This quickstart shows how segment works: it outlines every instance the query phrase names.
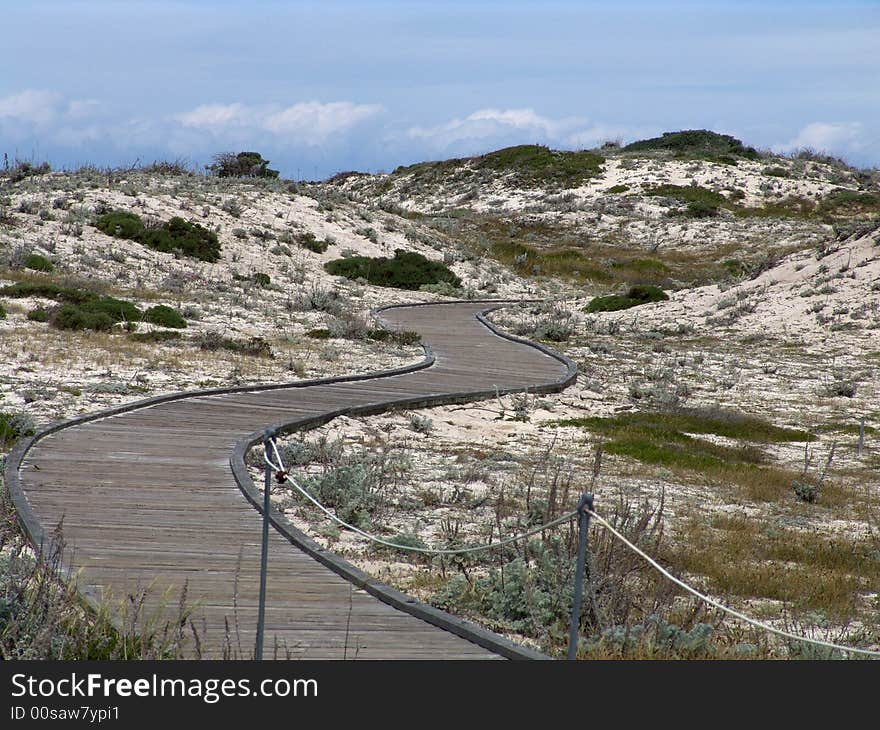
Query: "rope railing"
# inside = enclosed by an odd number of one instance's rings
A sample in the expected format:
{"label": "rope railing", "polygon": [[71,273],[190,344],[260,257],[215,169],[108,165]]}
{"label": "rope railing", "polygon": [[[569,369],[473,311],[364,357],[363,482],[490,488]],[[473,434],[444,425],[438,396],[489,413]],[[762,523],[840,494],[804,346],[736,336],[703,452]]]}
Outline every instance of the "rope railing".
{"label": "rope railing", "polygon": [[[801,636],[760,621],[730,607],[703,593],[671,573],[617,530],[612,524],[593,510],[592,495],[586,494],[582,496],[577,509],[524,533],[488,544],[455,549],[440,549],[398,544],[373,535],[341,519],[321,503],[289,475],[274,439],[268,439],[278,463],[269,459],[268,448],[264,452],[264,458],[267,466],[274,471],[277,480],[281,483],[287,482],[324,514],[339,525],[375,543],[404,551],[435,555],[459,555],[497,549],[556,527],[576,517],[580,517],[580,527],[581,535],[576,586],[582,583],[583,569],[582,554],[586,547],[586,534],[589,528],[589,518],[595,519],[598,524],[667,579],[695,597],[740,621],[779,637],[831,650],[875,658],[880,657],[880,651],[847,646],[828,641]],[[577,641],[576,634],[580,610],[577,599],[572,606],[572,637],[569,648],[569,658],[575,658]]]}
{"label": "rope railing", "polygon": [[276,478],[282,483],[287,482],[331,520],[348,530],[356,533],[374,543],[403,551],[442,556],[462,555],[497,549],[522,540],[553,528],[570,520],[578,514],[576,510],[565,514],[547,523],[521,534],[513,536],[491,543],[460,548],[434,548],[400,544],[392,542],[371,534],[343,520],[322,504],[296,481],[290,476],[285,467],[277,448],[273,442],[273,449],[279,464],[273,463],[267,456],[265,460],[268,466],[275,470]]}
{"label": "rope railing", "polygon": [[880,657],[880,651],[871,650],[845,646],[830,642],[801,636],[775,627],[760,621],[729,607],[697,590],[665,569],[656,561],[635,545],[619,532],[606,520],[594,511],[590,511],[590,516],[618,540],[644,560],[666,578],[697,598],[737,619],[757,628],[784,638],[823,647],[828,649],[874,657]]}

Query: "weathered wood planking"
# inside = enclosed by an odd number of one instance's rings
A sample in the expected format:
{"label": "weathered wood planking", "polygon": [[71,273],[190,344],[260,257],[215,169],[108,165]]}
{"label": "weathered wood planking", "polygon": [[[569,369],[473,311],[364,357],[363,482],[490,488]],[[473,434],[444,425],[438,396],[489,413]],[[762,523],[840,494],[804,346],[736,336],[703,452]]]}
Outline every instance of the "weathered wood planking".
{"label": "weathered wood planking", "polygon": [[[559,390],[574,377],[571,362],[493,332],[477,316],[488,304],[468,302],[384,309],[380,317],[385,327],[418,331],[436,357],[429,368],[363,380],[298,384],[280,389],[201,394],[141,406],[38,436],[7,469],[7,480],[20,509],[34,518],[25,522],[49,534],[60,521],[82,592],[94,600],[111,600],[150,585],[148,606],[157,612],[174,605],[185,583],[204,651],[218,657],[228,643],[249,657],[254,639],[258,587],[261,516],[244,497],[229,468],[231,448],[263,428],[352,409],[377,409],[397,403],[452,402],[457,398],[536,386]],[[446,619],[427,616],[435,625],[388,604],[390,591],[371,589],[382,601],[317,561],[277,531],[271,532],[265,654],[277,643],[293,656],[312,658],[497,658],[491,634],[474,629],[457,630],[490,649],[441,628]],[[231,638],[226,635],[226,625],[238,627]]]}

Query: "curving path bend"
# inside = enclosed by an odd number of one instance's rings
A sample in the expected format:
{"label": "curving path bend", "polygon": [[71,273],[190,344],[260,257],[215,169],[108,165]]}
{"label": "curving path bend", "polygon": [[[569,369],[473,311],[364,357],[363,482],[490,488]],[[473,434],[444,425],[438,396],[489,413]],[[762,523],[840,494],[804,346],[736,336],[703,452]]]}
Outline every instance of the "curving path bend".
{"label": "curving path bend", "polygon": [[[218,656],[227,648],[249,657],[255,632],[262,516],[252,503],[260,499],[244,468],[243,455],[269,425],[288,431],[321,423],[341,414],[373,413],[395,407],[415,407],[494,397],[496,391],[558,392],[577,377],[572,361],[545,348],[498,332],[481,316],[500,302],[468,302],[388,307],[377,315],[383,326],[420,332],[428,357],[418,365],[384,373],[268,387],[183,394],[145,401],[61,423],[18,445],[7,461],[5,477],[23,523],[34,545],[47,544],[56,525],[62,520],[70,570],[76,573],[81,594],[90,602],[125,596],[149,585],[149,610],[161,611],[163,592],[172,611],[184,583],[205,656]],[[273,512],[266,611],[266,656],[276,644],[296,659],[409,659],[542,658],[538,654],[409,598],[373,580],[333,554],[324,551]]]}

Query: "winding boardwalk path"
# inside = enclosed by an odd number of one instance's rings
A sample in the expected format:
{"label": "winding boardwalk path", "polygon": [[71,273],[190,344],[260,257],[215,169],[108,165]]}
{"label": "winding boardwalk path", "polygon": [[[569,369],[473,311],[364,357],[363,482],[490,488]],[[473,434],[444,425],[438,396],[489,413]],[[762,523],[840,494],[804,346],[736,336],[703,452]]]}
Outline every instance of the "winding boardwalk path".
{"label": "winding boardwalk path", "polygon": [[[256,494],[250,480],[243,481],[241,455],[267,425],[290,428],[343,412],[374,412],[395,406],[458,402],[526,388],[533,392],[562,390],[576,377],[573,364],[552,352],[495,333],[479,314],[499,304],[471,302],[388,308],[380,314],[385,327],[418,331],[433,352],[419,368],[368,379],[323,381],[245,392],[199,393],[149,401],[61,424],[18,446],[7,461],[6,480],[29,535],[35,543],[46,542],[63,517],[63,533],[82,593],[90,600],[118,599],[150,585],[149,600],[160,606],[159,596],[166,591],[171,612],[185,582],[205,656],[219,657],[230,639],[233,653],[250,657],[254,638],[259,575],[261,515],[244,496]],[[321,551],[279,518],[281,529],[271,530],[266,625],[266,656],[272,657],[275,643],[295,658],[407,658],[412,659],[530,657],[508,641],[407,598],[365,577],[342,560]]]}

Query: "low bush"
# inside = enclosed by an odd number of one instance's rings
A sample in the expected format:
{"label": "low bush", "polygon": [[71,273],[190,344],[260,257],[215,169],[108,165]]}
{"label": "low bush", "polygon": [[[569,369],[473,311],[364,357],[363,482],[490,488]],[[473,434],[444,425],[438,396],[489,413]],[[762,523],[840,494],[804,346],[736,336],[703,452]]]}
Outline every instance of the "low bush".
{"label": "low bush", "polygon": [[99,295],[91,291],[47,283],[19,282],[1,289],[0,293],[17,298],[34,297],[54,300],[62,305],[51,312],[38,307],[27,316],[34,321],[48,321],[57,328],[68,330],[83,330],[110,331],[116,323],[123,322],[133,323],[140,321],[144,316],[141,310],[133,303],[113,297]]}
{"label": "low bush", "polygon": [[146,343],[157,343],[181,339],[181,333],[175,331],[165,330],[154,330],[147,332],[140,333],[134,332],[129,334],[130,339],[137,342]]}
{"label": "low bush", "polygon": [[736,164],[735,156],[753,160],[760,157],[759,153],[752,147],[745,146],[742,141],[729,135],[720,134],[707,130],[684,130],[664,133],[659,137],[636,141],[623,147],[623,152],[667,151],[677,157],[686,158],[706,159],[711,161]]}
{"label": "low bush", "polygon": [[462,291],[459,287],[455,286],[448,282],[441,282],[434,284],[424,284],[419,287],[419,291],[435,294],[448,297],[458,297],[462,296]]}
{"label": "low bush", "polygon": [[589,313],[618,311],[648,303],[667,300],[668,296],[661,288],[651,285],[637,285],[631,287],[625,295],[613,295],[597,297],[592,300],[584,310]]}
{"label": "low bush", "polygon": [[297,236],[295,240],[301,246],[315,253],[322,253],[326,252],[329,246],[329,242],[326,240],[319,240],[310,231]]}
{"label": "low bush", "polygon": [[598,175],[605,160],[601,155],[586,151],[563,151],[553,150],[541,145],[520,145],[491,152],[475,159],[475,167],[505,173],[512,173],[517,184],[525,186],[544,185],[556,185],[566,188],[577,187],[587,180]]}
{"label": "low bush", "polygon": [[200,348],[207,351],[215,351],[223,349],[242,354],[256,357],[275,358],[269,344],[264,338],[257,336],[251,337],[245,340],[239,340],[226,337],[215,331],[210,331],[203,334],[198,341]]}
{"label": "low bush", "polygon": [[114,318],[105,312],[88,310],[73,304],[63,304],[55,311],[51,318],[51,324],[61,330],[80,330],[111,331],[115,323]]}
{"label": "low bush", "polygon": [[328,273],[352,279],[362,278],[373,285],[410,290],[417,290],[425,284],[435,284],[446,282],[456,287],[461,286],[461,280],[442,263],[430,260],[420,254],[397,249],[393,258],[356,256],[330,261],[324,267]]}
{"label": "low bush", "polygon": [[263,288],[269,287],[271,283],[271,279],[269,275],[262,272],[255,272],[251,278],[254,283],[255,284],[260,287]]}
{"label": "low bush", "polygon": [[157,305],[148,309],[144,315],[144,320],[148,323],[167,328],[180,329],[187,327],[187,322],[176,309],[166,305]]}
{"label": "low bush", "polygon": [[137,240],[140,235],[144,232],[145,227],[139,216],[133,213],[122,211],[114,211],[103,215],[97,220],[95,224],[97,228],[106,234],[118,238],[133,240]]}
{"label": "low bush", "polygon": [[0,319],[4,319],[7,317],[7,313],[2,303],[0,303]]}
{"label": "low bush", "polygon": [[24,264],[25,268],[46,273],[50,273],[54,270],[54,266],[49,259],[39,254],[31,253],[26,259]]}
{"label": "low bush", "polygon": [[5,448],[9,447],[19,438],[32,435],[35,431],[35,425],[30,416],[24,413],[18,413],[0,412],[0,447]]}
{"label": "low bush", "polygon": [[97,228],[108,235],[135,241],[152,249],[165,253],[180,253],[186,256],[209,262],[219,261],[221,250],[217,234],[196,223],[189,222],[179,217],[174,217],[166,222],[154,227],[147,227],[136,214],[123,211],[112,211],[99,217],[95,224]]}
{"label": "low bush", "polygon": [[160,252],[173,253],[180,251],[183,255],[207,262],[217,262],[220,258],[220,246],[217,234],[196,223],[188,222],[179,217],[174,217],[169,221],[156,228],[145,230],[138,242]]}
{"label": "low bush", "polygon": [[0,289],[0,294],[15,298],[25,298],[34,297],[48,299],[64,303],[81,304],[94,299],[97,295],[93,292],[86,290],[60,286],[55,284],[48,283],[19,282]]}

